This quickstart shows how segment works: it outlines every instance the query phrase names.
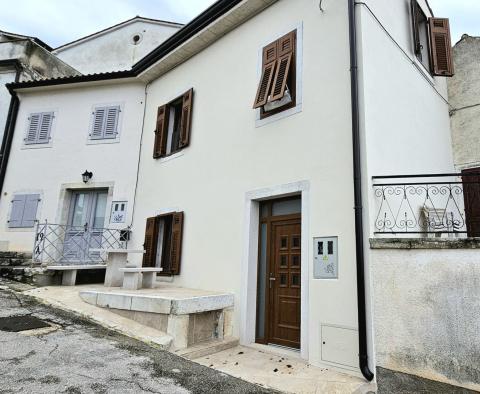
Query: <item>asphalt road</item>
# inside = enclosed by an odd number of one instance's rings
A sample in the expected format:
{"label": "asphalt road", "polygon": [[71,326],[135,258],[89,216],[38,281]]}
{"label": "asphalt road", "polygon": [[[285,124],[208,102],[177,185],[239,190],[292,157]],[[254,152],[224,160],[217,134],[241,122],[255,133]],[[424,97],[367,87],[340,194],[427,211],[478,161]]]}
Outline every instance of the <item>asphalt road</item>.
{"label": "asphalt road", "polygon": [[116,393],[273,393],[273,392],[211,369],[199,365],[164,351],[152,348],[140,342],[109,331],[69,314],[41,305],[34,301],[4,288],[0,282],[0,317],[31,314],[58,327],[54,331],[47,333],[39,331],[36,335],[0,331],[0,393]]}

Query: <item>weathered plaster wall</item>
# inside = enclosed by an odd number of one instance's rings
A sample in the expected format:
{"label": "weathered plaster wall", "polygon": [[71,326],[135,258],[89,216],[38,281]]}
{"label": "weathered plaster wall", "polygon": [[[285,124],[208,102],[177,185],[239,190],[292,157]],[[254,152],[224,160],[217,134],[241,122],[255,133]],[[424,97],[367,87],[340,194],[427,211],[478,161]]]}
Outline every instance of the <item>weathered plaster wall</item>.
{"label": "weathered plaster wall", "polygon": [[[154,22],[134,21],[133,22],[95,37],[89,40],[82,41],[59,49],[54,52],[59,58],[66,62],[85,74],[122,70],[126,70],[165,40],[177,31],[181,25],[171,24],[162,24]],[[141,36],[141,40],[135,45],[132,39],[137,34]]]}
{"label": "weathered plaster wall", "polygon": [[371,260],[374,288],[374,316],[377,364],[386,368],[466,387],[480,391],[480,252],[476,249],[376,249],[371,251]]}
{"label": "weathered plaster wall", "polygon": [[0,68],[0,142],[4,132],[11,96],[5,85],[7,83],[13,82],[15,79],[16,73],[14,69],[2,70]]}
{"label": "weathered plaster wall", "polygon": [[480,47],[480,37],[471,37],[465,34],[460,41],[453,47],[455,71],[455,76],[449,79],[448,84],[449,99],[453,109],[451,113],[451,129],[455,164],[458,169],[462,169],[476,167],[480,167]]}

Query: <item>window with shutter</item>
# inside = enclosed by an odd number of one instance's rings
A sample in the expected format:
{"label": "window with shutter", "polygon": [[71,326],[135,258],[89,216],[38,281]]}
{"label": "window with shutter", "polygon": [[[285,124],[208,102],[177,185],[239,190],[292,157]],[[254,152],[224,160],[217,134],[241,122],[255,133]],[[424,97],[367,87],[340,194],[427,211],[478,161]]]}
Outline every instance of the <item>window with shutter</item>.
{"label": "window with shutter", "polygon": [[93,113],[92,129],[91,127],[90,138],[93,140],[109,139],[113,139],[117,138],[118,132],[118,123],[120,111],[121,111],[119,106],[109,106],[105,107],[96,107]]}
{"label": "window with shutter", "polygon": [[159,158],[168,156],[177,152],[189,145],[190,140],[193,106],[193,89],[190,89],[180,97],[158,108],[155,135],[153,158]]}
{"label": "window with shutter", "polygon": [[148,267],[159,267],[163,268],[161,275],[176,275],[180,274],[181,251],[183,232],[183,224],[184,212],[174,212],[152,217],[147,219],[144,248],[146,252],[144,253],[143,266]]}
{"label": "window with shutter", "polygon": [[296,105],[296,30],[289,33],[272,43],[263,48],[262,54],[262,71],[254,103],[253,108],[260,108],[261,119],[293,107]]}
{"label": "window with shutter", "polygon": [[430,32],[430,45],[432,49],[432,62],[433,74],[436,76],[446,76],[450,77],[454,75],[454,70],[452,52],[450,32],[449,24],[449,20],[444,18],[429,18]]}
{"label": "window with shutter", "polygon": [[12,200],[12,205],[11,209],[10,218],[8,222],[8,227],[13,228],[29,228],[34,227],[37,220],[37,214],[38,204],[40,200],[40,194],[21,194],[19,195],[15,195]]}
{"label": "window with shutter", "polygon": [[24,141],[26,145],[33,144],[42,144],[49,143],[50,139],[52,125],[54,116],[53,112],[47,112],[43,113],[34,113],[29,116],[29,123],[27,133]]}
{"label": "window with shutter", "polygon": [[431,67],[430,60],[429,33],[428,19],[425,13],[424,13],[417,0],[411,0],[412,23],[413,31],[413,43],[414,53],[417,59],[423,64],[426,69],[430,71]]}

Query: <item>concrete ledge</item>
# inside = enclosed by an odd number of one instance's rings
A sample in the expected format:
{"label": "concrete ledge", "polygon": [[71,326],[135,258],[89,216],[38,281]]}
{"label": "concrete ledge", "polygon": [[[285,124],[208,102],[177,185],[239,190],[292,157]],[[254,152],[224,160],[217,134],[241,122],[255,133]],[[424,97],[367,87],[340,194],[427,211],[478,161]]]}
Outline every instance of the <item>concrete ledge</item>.
{"label": "concrete ledge", "polygon": [[373,249],[480,249],[480,238],[370,238],[370,248]]}
{"label": "concrete ledge", "polygon": [[145,294],[137,294],[118,292],[105,292],[93,290],[82,290],[79,294],[84,301],[90,304],[99,306],[133,311],[157,313],[177,315],[183,315],[225,309],[233,306],[235,297],[231,294],[221,294],[198,296],[185,296],[181,298],[171,297],[167,295]]}

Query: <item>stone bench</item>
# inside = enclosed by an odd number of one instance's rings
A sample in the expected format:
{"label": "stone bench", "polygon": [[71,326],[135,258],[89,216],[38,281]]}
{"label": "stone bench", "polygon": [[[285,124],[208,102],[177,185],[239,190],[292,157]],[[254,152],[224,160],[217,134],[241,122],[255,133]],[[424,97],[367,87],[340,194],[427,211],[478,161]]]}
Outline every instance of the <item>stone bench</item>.
{"label": "stone bench", "polygon": [[104,285],[107,287],[121,287],[123,282],[124,277],[120,269],[126,267],[128,254],[142,254],[146,252],[142,249],[143,250],[129,249],[96,249],[94,248],[89,250],[93,252],[107,253],[107,258],[106,265],[107,267],[105,277]]}
{"label": "stone bench", "polygon": [[123,282],[123,289],[136,290],[140,288],[154,288],[155,284],[156,274],[164,270],[161,268],[137,267],[128,267],[124,268],[120,268],[119,271],[124,273]]}
{"label": "stone bench", "polygon": [[96,265],[71,265],[51,266],[47,266],[47,270],[59,271],[63,271],[62,274],[62,286],[75,286],[77,271],[79,270],[102,269],[106,269],[106,264],[98,264]]}

